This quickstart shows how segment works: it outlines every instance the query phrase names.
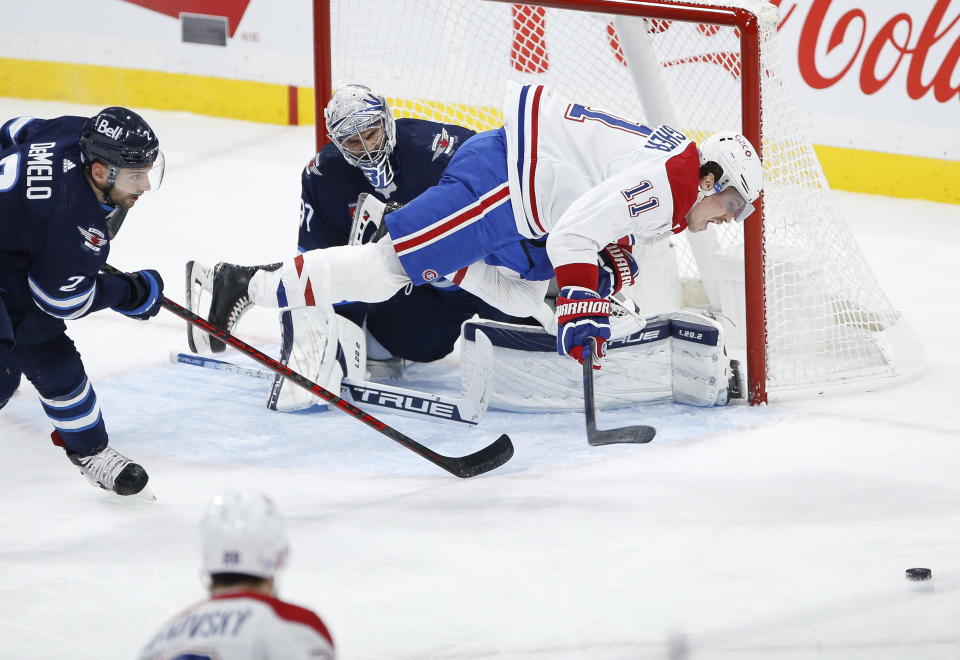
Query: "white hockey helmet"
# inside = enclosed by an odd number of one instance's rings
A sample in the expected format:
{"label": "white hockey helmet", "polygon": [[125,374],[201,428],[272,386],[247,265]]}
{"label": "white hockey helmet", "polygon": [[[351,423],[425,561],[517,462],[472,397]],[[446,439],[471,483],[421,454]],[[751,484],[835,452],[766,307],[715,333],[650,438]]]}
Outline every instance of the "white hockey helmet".
{"label": "white hockey helmet", "polygon": [[249,491],[229,491],[212,498],[201,521],[202,549],[202,573],[206,576],[222,573],[243,574],[265,579],[272,578],[285,563],[288,547],[284,521],[273,502],[263,494]]}
{"label": "white hockey helmet", "polygon": [[[347,161],[361,170],[374,188],[383,189],[391,184],[394,174],[389,159],[396,144],[396,124],[390,108],[384,97],[376,94],[367,86],[356,84],[348,84],[338,89],[323,111],[329,137]],[[361,138],[361,133],[379,125],[383,130],[381,142],[370,149]],[[353,150],[349,148],[344,143],[352,138],[356,146]]]}
{"label": "white hockey helmet", "polygon": [[714,185],[714,189],[706,194],[718,193],[729,187],[736,189],[744,200],[745,206],[735,219],[740,222],[752,213],[753,209],[752,203],[758,198],[764,184],[763,166],[756,150],[747,138],[735,132],[724,131],[713,134],[700,145],[700,158],[701,164],[711,161],[716,162],[724,171]]}

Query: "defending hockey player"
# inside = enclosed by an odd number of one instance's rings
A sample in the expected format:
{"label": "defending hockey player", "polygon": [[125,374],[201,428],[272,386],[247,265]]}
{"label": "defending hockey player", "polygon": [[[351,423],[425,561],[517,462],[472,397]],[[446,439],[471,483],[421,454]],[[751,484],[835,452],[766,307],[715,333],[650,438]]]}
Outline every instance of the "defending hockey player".
{"label": "defending hockey player", "polygon": [[[702,231],[709,225],[749,217],[763,184],[762,166],[755,149],[743,135],[720,132],[704,142],[701,154],[693,141],[667,125],[652,127],[558,98],[540,85],[512,85],[506,99],[504,128],[474,135],[454,156],[439,183],[402,208],[382,217],[388,232],[381,240],[358,246],[338,247],[306,252],[271,271],[224,265],[218,268],[219,280],[241,282],[231,287],[214,288],[214,304],[225,304],[247,295],[257,304],[296,308],[345,299],[372,302],[385,299],[407,284],[418,285],[445,277],[502,310],[517,316],[532,314],[547,287],[546,269],[557,278],[556,343],[558,353],[580,360],[588,339],[596,338],[601,359],[610,333],[611,302],[600,294],[598,253],[611,244],[649,242],[685,230]],[[546,238],[550,260],[539,262],[524,251],[525,241]]]}
{"label": "defending hockey player", "polygon": [[[395,207],[409,202],[438,181],[453,154],[474,132],[459,126],[416,119],[394,119],[386,99],[362,85],[350,84],[336,91],[324,112],[330,141],[303,170],[298,251],[303,252],[349,244],[359,195],[367,194],[371,205],[381,200]],[[389,375],[400,376],[403,360],[428,363],[451,353],[463,322],[475,316],[505,321],[518,321],[440,277],[424,286],[406,287],[378,303],[350,302],[350,298],[281,315],[282,343],[281,361],[330,390],[339,393],[341,377],[346,373],[356,380],[363,380],[365,368],[390,367]],[[311,405],[319,400],[278,375],[269,393],[268,408],[293,411]],[[187,267],[187,288],[191,309],[204,316],[202,289],[209,289],[212,276],[210,267],[193,261]],[[208,319],[231,332],[249,304],[242,300],[239,306],[210,310]],[[188,325],[190,350],[221,352],[225,345]],[[545,250],[542,240],[530,250]]]}
{"label": "defending hockey player", "polygon": [[108,436],[95,392],[87,378],[79,352],[67,335],[64,321],[80,318],[107,307],[132,318],[146,319],[158,313],[164,284],[155,269],[120,275],[100,273],[124,216],[143,194],[159,187],[165,163],[155,133],[139,115],[125,108],[110,106],[91,118],[67,116],[47,120],[27,117],[14,118],[0,126],[0,402],[1,408],[18,388],[23,373],[40,394],[41,405],[55,429],[52,438],[91,483],[123,496],[143,492],[148,480],[146,470],[108,446]]}
{"label": "defending hockey player", "polygon": [[288,544],[284,521],[273,502],[262,494],[246,491],[232,491],[215,497],[209,504],[201,522],[202,572],[210,598],[185,610],[164,625],[137,656],[142,660],[221,658],[225,660],[258,660],[294,658],[332,660],[335,656],[333,640],[323,621],[311,610],[280,600],[276,593],[276,576],[286,563]]}

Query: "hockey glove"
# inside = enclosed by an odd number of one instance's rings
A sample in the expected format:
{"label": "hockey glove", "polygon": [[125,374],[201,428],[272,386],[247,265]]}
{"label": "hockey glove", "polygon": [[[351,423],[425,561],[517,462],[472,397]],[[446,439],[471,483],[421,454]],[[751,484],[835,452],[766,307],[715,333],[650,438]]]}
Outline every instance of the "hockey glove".
{"label": "hockey glove", "polygon": [[160,310],[164,284],[160,274],[155,270],[141,270],[134,273],[124,273],[118,276],[126,280],[131,292],[127,300],[111,309],[125,315],[142,320],[146,320],[156,315]]}
{"label": "hockey glove", "polygon": [[605,298],[619,292],[626,286],[632,286],[635,282],[639,267],[630,250],[630,246],[623,246],[612,242],[599,252],[600,266],[598,276],[598,286],[597,290],[599,297]]}
{"label": "hockey glove", "polygon": [[[556,300],[556,315],[558,327],[557,336],[557,348],[560,355],[568,355],[582,364],[584,347],[590,337],[595,337],[597,346],[596,359],[602,359],[606,352],[605,344],[611,335],[609,320],[611,308],[611,301],[599,297],[597,292],[583,287],[570,286],[562,288]],[[594,369],[599,369],[600,365],[595,363]]]}
{"label": "hockey glove", "polygon": [[395,202],[383,202],[370,193],[361,193],[358,197],[349,236],[348,245],[359,245],[379,241],[387,232],[387,227],[383,220],[384,216],[402,206]]}

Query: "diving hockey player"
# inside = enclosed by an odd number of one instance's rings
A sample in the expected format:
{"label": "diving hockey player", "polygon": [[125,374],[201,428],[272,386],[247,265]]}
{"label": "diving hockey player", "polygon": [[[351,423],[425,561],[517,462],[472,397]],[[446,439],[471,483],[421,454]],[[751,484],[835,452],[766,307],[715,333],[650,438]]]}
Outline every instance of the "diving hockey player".
{"label": "diving hockey player", "polygon": [[[718,133],[705,140],[701,150],[683,134],[667,125],[652,127],[557,98],[540,85],[512,85],[507,98],[505,127],[475,135],[456,153],[440,182],[402,208],[383,215],[383,207],[366,209],[373,222],[383,221],[388,232],[381,240],[358,246],[337,247],[307,252],[272,269],[220,265],[213,292],[213,306],[227,306],[243,296],[261,305],[290,309],[346,299],[372,302],[385,299],[407,284],[419,285],[445,277],[502,310],[516,316],[531,315],[542,300],[550,275],[555,275],[559,289],[556,308],[556,351],[582,361],[584,346],[594,337],[602,359],[610,332],[611,301],[600,294],[598,253],[610,244],[647,243],[684,230],[703,231],[709,224],[745,220],[763,186],[762,166],[756,150],[742,134]],[[526,241],[546,238],[549,258],[538,261],[522,249]]]}
{"label": "diving hockey player", "polygon": [[120,275],[100,273],[125,215],[144,193],[158,188],[162,179],[165,162],[153,130],[137,113],[123,107],[108,107],[92,118],[65,116],[47,120],[20,116],[0,126],[0,408],[15,394],[22,373],[38,391],[42,407],[55,428],[51,438],[92,484],[123,496],[142,492],[149,478],[143,467],[111,449],[95,391],[87,378],[80,354],[67,334],[65,322],[107,308],[137,319],[147,319],[159,312],[164,283],[155,269]]}
{"label": "diving hockey player", "polygon": [[216,496],[209,504],[201,522],[202,573],[211,598],[183,611],[163,626],[141,652],[140,660],[210,659],[237,660],[309,659],[333,660],[335,656],[333,639],[323,621],[311,610],[280,600],[276,593],[276,576],[286,563],[288,544],[284,521],[273,502],[262,494],[246,491],[233,491]]}
{"label": "diving hockey player", "polygon": [[[338,89],[324,111],[330,141],[303,170],[298,252],[304,252],[349,244],[358,195],[365,194],[394,206],[406,204],[436,183],[458,147],[475,133],[459,126],[418,119],[395,119],[386,99],[362,85],[350,84]],[[376,303],[356,302],[344,299],[281,315],[282,338],[281,361],[337,394],[340,390],[340,380],[346,369],[355,380],[363,380],[365,367],[377,365],[399,377],[402,361],[431,362],[451,353],[463,322],[475,316],[503,321],[520,322],[446,280],[439,277],[426,286],[407,287]],[[267,404],[270,409],[292,410],[308,407],[319,400],[279,375],[275,378]],[[187,288],[191,309],[200,314],[201,289],[210,288],[211,268],[198,262],[187,264]],[[248,299],[226,308],[210,308],[209,321],[232,332],[249,305]],[[190,350],[220,352],[226,348],[222,342],[188,325]],[[543,242],[528,249],[544,252]]]}

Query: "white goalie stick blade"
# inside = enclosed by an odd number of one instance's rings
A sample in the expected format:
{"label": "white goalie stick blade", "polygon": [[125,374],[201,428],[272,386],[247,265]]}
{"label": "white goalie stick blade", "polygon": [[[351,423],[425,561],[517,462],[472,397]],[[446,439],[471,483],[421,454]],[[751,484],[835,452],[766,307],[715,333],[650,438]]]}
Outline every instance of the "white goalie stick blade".
{"label": "white goalie stick blade", "polygon": [[[212,288],[213,268],[198,261],[192,260],[186,263],[185,274],[185,305],[188,310],[204,318],[209,318],[209,306]],[[211,353],[209,335],[187,323],[187,337],[190,350],[195,353]],[[205,297],[206,309],[201,309],[200,306]]]}
{"label": "white goalie stick blade", "polygon": [[[380,409],[416,418],[473,425],[477,425],[487,409],[491,391],[490,384],[491,370],[487,369],[485,379],[482,370],[471,381],[464,381],[463,397],[456,398],[366,381],[354,381],[344,378],[341,387],[341,397],[361,406],[374,406]],[[254,367],[249,367],[205,356],[172,351],[170,355],[171,362],[204,368],[232,374],[269,380],[273,380],[274,372]],[[492,350],[487,340],[488,350]]]}

